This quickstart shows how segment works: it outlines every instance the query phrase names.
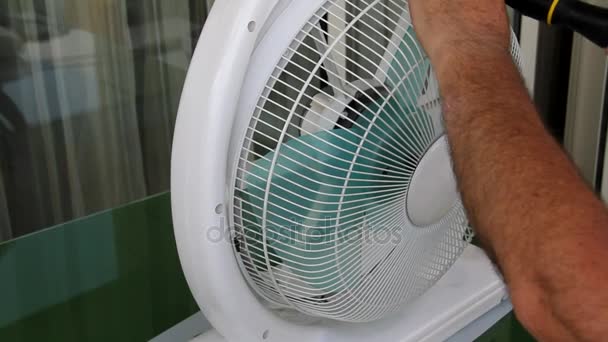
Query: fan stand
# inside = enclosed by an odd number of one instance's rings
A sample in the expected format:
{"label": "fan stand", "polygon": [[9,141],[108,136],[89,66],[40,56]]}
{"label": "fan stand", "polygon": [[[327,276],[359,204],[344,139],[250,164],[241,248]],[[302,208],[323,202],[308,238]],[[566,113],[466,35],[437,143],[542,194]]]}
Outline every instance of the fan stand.
{"label": "fan stand", "polygon": [[[426,293],[398,314],[374,324],[374,332],[378,329],[386,330],[385,335],[387,341],[445,341],[508,299],[506,289],[504,284],[494,267],[482,250],[474,246],[469,246],[454,265],[439,282]],[[350,337],[360,339],[368,335],[372,338],[372,332],[368,325],[339,323],[325,323],[326,328],[331,328],[323,341],[348,341]],[[192,340],[194,342],[223,342],[227,341],[216,331],[212,330]],[[341,330],[340,336],[334,336],[330,331]],[[479,336],[484,330],[474,332],[473,338]],[[349,335],[345,335],[343,331],[347,331]]]}

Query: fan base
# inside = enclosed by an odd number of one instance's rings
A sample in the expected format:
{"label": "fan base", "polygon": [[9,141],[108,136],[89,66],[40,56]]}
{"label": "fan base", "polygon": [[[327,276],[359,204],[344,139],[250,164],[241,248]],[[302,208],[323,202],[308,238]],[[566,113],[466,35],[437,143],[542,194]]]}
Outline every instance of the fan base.
{"label": "fan base", "polygon": [[[495,269],[483,251],[474,246],[469,246],[455,264],[435,286],[397,315],[377,322],[366,324],[349,324],[329,321],[325,325],[326,333],[320,341],[344,342],[349,341],[368,341],[378,337],[378,331],[383,331],[382,341],[446,341],[463,329],[467,327],[467,336],[476,338],[488,329],[507,312],[510,307],[505,286]],[[227,342],[213,329],[196,338],[191,342]],[[508,309],[500,310],[490,319],[485,318],[478,324],[470,324],[501,304]],[[268,331],[268,340],[272,341],[272,331]],[[301,341],[310,341],[309,337],[303,336]]]}

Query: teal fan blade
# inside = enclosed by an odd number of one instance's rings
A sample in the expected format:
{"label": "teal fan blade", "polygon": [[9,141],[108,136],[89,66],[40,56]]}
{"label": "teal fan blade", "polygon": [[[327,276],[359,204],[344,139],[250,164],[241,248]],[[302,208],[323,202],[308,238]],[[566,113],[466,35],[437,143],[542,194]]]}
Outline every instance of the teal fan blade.
{"label": "teal fan blade", "polygon": [[[421,128],[432,126],[431,118],[425,111],[418,108],[416,102],[421,95],[428,75],[429,66],[419,51],[412,51],[408,46],[417,46],[408,34],[402,41],[400,53],[396,53],[391,67],[387,72],[385,81],[394,94],[386,94],[367,104],[350,129],[338,128],[292,139],[281,145],[279,150],[271,152],[253,163],[246,181],[247,185],[236,192],[242,200],[245,236],[251,258],[258,269],[266,269],[282,263],[296,275],[323,292],[336,292],[361,280],[339,272],[344,268],[360,262],[363,236],[366,229],[367,212],[383,203],[369,197],[369,189],[383,188],[385,198],[402,191],[409,180],[395,170],[403,170],[403,163],[390,155],[407,155],[414,160],[422,154],[427,143]],[[404,144],[408,146],[407,152],[401,149]]]}

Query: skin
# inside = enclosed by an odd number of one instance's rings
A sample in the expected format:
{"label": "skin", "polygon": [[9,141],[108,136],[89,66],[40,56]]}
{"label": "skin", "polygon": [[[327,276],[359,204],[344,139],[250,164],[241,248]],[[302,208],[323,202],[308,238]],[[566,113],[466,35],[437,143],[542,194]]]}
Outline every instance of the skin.
{"label": "skin", "polygon": [[599,341],[608,339],[608,210],[580,177],[575,167],[561,148],[546,131],[509,53],[509,29],[504,0],[410,0],[410,8],[416,32],[435,69],[444,103],[444,118],[451,147],[455,170],[462,196],[470,218],[487,251],[495,260],[504,274],[518,318],[535,337],[542,341]]}

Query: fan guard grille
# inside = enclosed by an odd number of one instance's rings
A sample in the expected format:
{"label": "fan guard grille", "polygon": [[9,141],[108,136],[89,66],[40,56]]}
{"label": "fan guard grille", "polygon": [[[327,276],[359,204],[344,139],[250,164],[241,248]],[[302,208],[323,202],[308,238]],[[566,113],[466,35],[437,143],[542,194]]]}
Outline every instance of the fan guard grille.
{"label": "fan guard grille", "polygon": [[[351,322],[367,322],[382,318],[423,293],[439,279],[460,255],[472,237],[461,202],[457,201],[444,217],[427,227],[416,227],[408,218],[406,200],[411,178],[426,150],[443,135],[439,94],[429,62],[414,36],[405,0],[335,0],[325,2],[304,26],[285,52],[263,90],[243,141],[234,184],[232,216],[235,251],[244,274],[253,289],[274,305],[293,309],[311,316]],[[519,63],[518,48],[514,43],[513,54]]]}

